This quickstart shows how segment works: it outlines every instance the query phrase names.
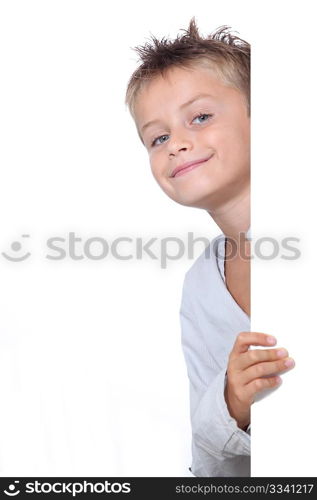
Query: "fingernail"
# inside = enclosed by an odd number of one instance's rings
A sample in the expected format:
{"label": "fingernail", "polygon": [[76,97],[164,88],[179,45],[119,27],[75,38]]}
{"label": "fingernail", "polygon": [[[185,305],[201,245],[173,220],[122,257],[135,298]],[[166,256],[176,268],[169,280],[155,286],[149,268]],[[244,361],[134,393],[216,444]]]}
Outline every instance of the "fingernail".
{"label": "fingernail", "polygon": [[284,362],[285,366],[289,368],[294,366],[295,364],[294,360],[291,358],[288,359]]}
{"label": "fingernail", "polygon": [[277,356],[282,358],[283,357],[287,356],[288,353],[287,352],[285,349],[279,349],[277,352]]}
{"label": "fingernail", "polygon": [[282,383],[282,378],[279,376],[276,377],[276,382],[278,385]]}
{"label": "fingernail", "polygon": [[276,342],[276,338],[272,336],[267,336],[267,342],[271,344],[275,344]]}

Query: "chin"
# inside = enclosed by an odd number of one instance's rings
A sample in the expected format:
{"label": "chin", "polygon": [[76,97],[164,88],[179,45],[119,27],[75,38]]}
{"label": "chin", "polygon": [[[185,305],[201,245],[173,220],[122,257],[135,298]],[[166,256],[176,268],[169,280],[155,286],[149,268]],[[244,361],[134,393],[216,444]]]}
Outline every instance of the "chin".
{"label": "chin", "polygon": [[191,192],[183,193],[176,196],[175,197],[175,193],[168,195],[172,200],[181,205],[196,208],[204,209],[208,210],[214,205],[213,200],[219,199],[219,192],[216,191],[203,193],[198,194],[196,190],[196,192]]}
{"label": "chin", "polygon": [[204,178],[197,182],[187,182],[182,186],[178,186],[178,189],[175,188],[165,193],[176,202],[184,206],[199,208],[204,209],[209,209],[212,201],[221,198],[226,190],[226,186],[215,179],[212,180]]}

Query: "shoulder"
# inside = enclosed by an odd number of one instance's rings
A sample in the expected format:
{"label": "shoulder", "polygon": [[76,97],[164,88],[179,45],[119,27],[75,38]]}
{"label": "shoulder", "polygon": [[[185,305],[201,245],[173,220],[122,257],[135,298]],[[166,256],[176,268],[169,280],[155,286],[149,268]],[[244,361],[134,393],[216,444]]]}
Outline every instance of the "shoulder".
{"label": "shoulder", "polygon": [[217,262],[219,255],[220,248],[224,246],[220,244],[224,242],[225,238],[224,234],[221,234],[216,237],[210,241],[209,245],[205,249],[194,262],[185,274],[184,281],[184,288],[188,287],[193,288],[197,287],[201,288],[206,280],[210,281],[215,274],[218,278],[220,276]]}

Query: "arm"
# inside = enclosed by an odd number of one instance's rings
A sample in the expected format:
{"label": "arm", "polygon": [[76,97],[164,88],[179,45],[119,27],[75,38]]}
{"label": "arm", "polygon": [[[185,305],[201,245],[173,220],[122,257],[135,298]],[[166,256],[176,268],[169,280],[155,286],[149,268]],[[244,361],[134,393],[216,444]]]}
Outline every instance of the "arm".
{"label": "arm", "polygon": [[182,343],[190,385],[190,408],[192,428],[192,451],[193,457],[192,472],[198,476],[250,476],[250,435],[239,428],[235,420],[230,415],[225,401],[224,392],[227,380],[226,373],[226,362],[220,367],[217,357],[213,358],[208,351],[204,339],[202,322],[196,319],[186,288],[184,284],[180,315],[182,331]]}
{"label": "arm", "polygon": [[[235,420],[231,416],[228,411],[224,396],[224,389],[226,382],[226,369],[222,369],[210,383],[199,402],[192,418],[193,452],[193,472],[198,475],[209,476],[220,476],[224,477],[237,476],[250,476],[250,435],[239,428]],[[197,463],[200,464],[197,469]]]}

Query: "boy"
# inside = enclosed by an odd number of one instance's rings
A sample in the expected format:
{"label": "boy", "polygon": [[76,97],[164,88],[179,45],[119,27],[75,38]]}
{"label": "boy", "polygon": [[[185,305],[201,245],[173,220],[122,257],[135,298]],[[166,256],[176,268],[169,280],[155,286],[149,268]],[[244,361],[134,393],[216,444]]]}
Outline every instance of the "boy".
{"label": "boy", "polygon": [[[139,136],[148,153],[153,175],[164,192],[177,203],[206,210],[222,231],[186,273],[183,289],[181,309],[182,343],[190,384],[190,402],[192,433],[192,473],[197,476],[250,476],[250,407],[260,392],[280,386],[281,378],[277,375],[293,367],[294,363],[285,349],[271,349],[277,340],[262,333],[250,332],[250,244],[248,231],[250,227],[250,47],[248,43],[229,33],[224,26],[206,38],[201,37],[193,18],[186,33],[172,41],[164,39],[136,48],[143,62],[132,75],[127,88],[126,102],[135,121]],[[250,346],[263,346],[268,348],[250,350]]]}

